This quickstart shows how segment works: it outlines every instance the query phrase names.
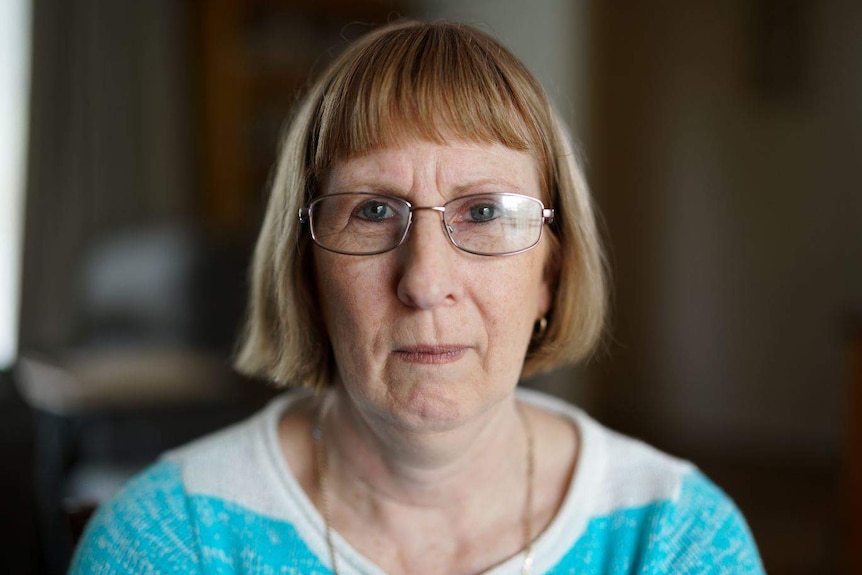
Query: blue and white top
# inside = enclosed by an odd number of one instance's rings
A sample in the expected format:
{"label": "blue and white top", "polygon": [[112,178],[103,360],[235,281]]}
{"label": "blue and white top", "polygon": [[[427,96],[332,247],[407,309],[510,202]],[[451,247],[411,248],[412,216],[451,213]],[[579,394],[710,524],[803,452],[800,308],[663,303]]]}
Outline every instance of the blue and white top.
{"label": "blue and white top", "polygon": [[[273,400],[265,409],[249,419],[171,452],[129,482],[113,500],[102,506],[90,522],[74,558],[69,574],[325,575],[332,574],[323,518],[300,486],[283,457],[276,432],[281,414],[307,393],[295,390]],[[691,464],[668,456],[640,442],[608,430],[571,405],[538,392],[519,390],[521,400],[571,419],[578,428],[581,442],[578,466],[558,515],[533,544],[533,573],[555,575],[763,573],[763,567],[749,529],[734,503]],[[337,534],[332,535],[342,575],[385,575],[382,570]],[[485,575],[519,574],[524,556],[517,555],[491,569]]]}

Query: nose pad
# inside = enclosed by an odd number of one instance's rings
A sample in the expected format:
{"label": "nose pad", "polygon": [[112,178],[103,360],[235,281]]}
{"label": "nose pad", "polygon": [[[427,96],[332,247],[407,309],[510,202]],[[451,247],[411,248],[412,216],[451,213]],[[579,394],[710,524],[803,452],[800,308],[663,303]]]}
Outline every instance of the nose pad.
{"label": "nose pad", "polygon": [[443,220],[441,224],[443,229],[446,240],[452,248],[458,250],[456,251],[461,251],[462,249],[458,244],[454,236],[455,229],[450,225]]}
{"label": "nose pad", "polygon": [[[447,233],[448,226],[441,216],[444,237],[440,238],[432,228],[424,229],[418,218],[413,220],[411,231],[403,246],[401,268],[397,289],[399,299],[406,305],[422,309],[430,309],[448,300],[455,300],[456,293],[451,265],[453,265],[452,256],[455,250]],[[430,226],[431,222],[423,222]]]}
{"label": "nose pad", "polygon": [[440,217],[440,221],[444,236],[449,244],[455,246],[454,242],[451,235],[454,231],[454,228],[447,224],[443,208],[435,207],[414,207],[409,216],[408,228],[404,240],[405,242],[410,240],[411,236],[415,235],[415,228],[416,222],[415,215],[421,211],[429,211],[437,213]]}

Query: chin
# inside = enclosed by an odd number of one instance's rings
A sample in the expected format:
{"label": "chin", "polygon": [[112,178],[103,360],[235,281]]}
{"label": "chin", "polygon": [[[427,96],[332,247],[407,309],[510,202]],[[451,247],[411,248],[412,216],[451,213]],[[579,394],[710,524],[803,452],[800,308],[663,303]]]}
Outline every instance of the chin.
{"label": "chin", "polygon": [[506,386],[491,384],[492,377],[476,376],[482,367],[458,363],[447,366],[411,366],[407,368],[398,362],[386,372],[375,377],[359,377],[348,380],[341,379],[341,384],[354,408],[363,419],[376,420],[401,431],[412,433],[435,433],[453,430],[481,418],[511,395],[517,380]]}
{"label": "chin", "polygon": [[501,401],[500,397],[494,398],[460,397],[449,397],[438,388],[421,385],[419,389],[414,389],[406,396],[399,399],[382,409],[384,417],[401,430],[413,433],[438,433],[456,429],[480,417]]}
{"label": "chin", "polygon": [[457,428],[468,419],[464,406],[456,405],[451,405],[446,402],[440,402],[432,399],[423,398],[395,409],[388,414],[393,422],[403,430],[418,433],[433,433],[451,430]]}

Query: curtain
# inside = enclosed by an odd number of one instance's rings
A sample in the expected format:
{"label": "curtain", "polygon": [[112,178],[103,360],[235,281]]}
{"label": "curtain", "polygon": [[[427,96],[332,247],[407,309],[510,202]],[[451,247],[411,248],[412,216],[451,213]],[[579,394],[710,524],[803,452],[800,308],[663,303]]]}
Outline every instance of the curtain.
{"label": "curtain", "polygon": [[74,343],[79,331],[77,313],[81,264],[89,246],[101,238],[150,224],[187,218],[192,207],[192,147],[193,119],[190,103],[188,3],[169,0],[119,2],[108,0],[35,0],[33,9],[33,62],[31,124],[26,212],[21,328],[21,350],[53,351]]}

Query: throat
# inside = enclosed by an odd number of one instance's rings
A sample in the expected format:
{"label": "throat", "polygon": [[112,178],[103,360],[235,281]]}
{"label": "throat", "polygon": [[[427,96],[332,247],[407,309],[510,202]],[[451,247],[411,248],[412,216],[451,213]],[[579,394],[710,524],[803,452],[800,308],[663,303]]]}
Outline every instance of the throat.
{"label": "throat", "polygon": [[[513,399],[507,417],[504,411],[484,424],[468,443],[450,437],[421,437],[419,443],[398,433],[383,438],[374,428],[348,429],[351,415],[338,413],[338,402],[324,402],[317,416],[313,434],[320,507],[325,522],[331,558],[337,574],[338,557],[332,542],[332,532],[337,531],[361,553],[386,564],[387,572],[417,572],[416,565],[435,565],[439,561],[453,561],[447,568],[435,572],[470,573],[482,571],[517,554],[524,554],[525,566],[531,563],[533,487],[535,471],[535,451],[532,427],[528,415]],[[431,557],[419,557],[429,550],[435,550]]]}
{"label": "throat", "polygon": [[[477,485],[489,486],[501,483],[501,478],[511,479],[523,477],[528,446],[527,421],[513,396],[458,428],[433,432],[416,432],[399,428],[383,417],[377,418],[360,411],[346,393],[338,391],[322,403],[317,419],[317,427],[325,441],[336,481],[366,492],[363,496],[423,507],[434,507],[443,502],[460,502],[477,497]],[[502,485],[510,489],[515,485]]]}

